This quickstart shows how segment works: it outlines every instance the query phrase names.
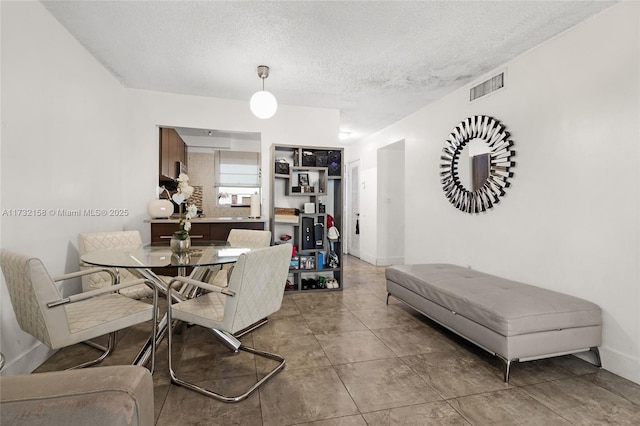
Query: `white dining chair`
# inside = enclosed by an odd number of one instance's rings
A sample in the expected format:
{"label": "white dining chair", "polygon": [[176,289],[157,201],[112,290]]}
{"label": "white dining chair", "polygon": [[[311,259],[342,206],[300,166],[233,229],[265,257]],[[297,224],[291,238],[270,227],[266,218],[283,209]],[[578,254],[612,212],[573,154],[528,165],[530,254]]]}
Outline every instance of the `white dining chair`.
{"label": "white dining chair", "polygon": [[[237,402],[246,398],[285,366],[285,359],[281,356],[252,348],[240,343],[234,351],[241,350],[277,361],[278,365],[245,392],[235,396],[228,396],[178,378],[173,368],[172,354],[173,322],[177,320],[215,330],[232,335],[247,328],[258,321],[279,310],[282,302],[289,268],[291,252],[291,243],[271,247],[255,249],[240,255],[232,271],[228,286],[223,288],[185,277],[177,277],[170,282],[167,294],[167,321],[169,325],[168,342],[168,367],[172,382],[213,398],[226,402]],[[172,304],[173,287],[183,283],[193,285],[208,291],[198,297]]]}
{"label": "white dining chair", "polygon": [[[97,364],[106,358],[115,347],[116,332],[135,325],[151,321],[151,336],[157,335],[157,289],[153,289],[153,303],[148,303],[132,299],[117,293],[136,285],[144,284],[146,280],[140,279],[63,297],[55,283],[98,273],[107,273],[115,282],[115,274],[106,268],[92,268],[52,278],[43,264],[39,259],[23,254],[7,250],[0,250],[0,266],[4,275],[14,312],[20,328],[42,342],[51,349],[57,349],[88,341],[100,336],[109,335],[109,343],[103,354],[95,360],[86,362],[71,368],[81,368]],[[155,337],[153,343],[150,372],[153,372],[155,364]]]}
{"label": "white dining chair", "polygon": [[[231,229],[226,241],[232,246],[254,249],[259,248],[269,247],[271,243],[271,232],[262,230],[238,229]],[[214,272],[211,279],[208,281],[212,284],[222,287],[226,287],[234,264],[226,264]]]}
{"label": "white dining chair", "polygon": [[[143,244],[140,234],[136,229],[132,231],[117,231],[86,233],[82,233],[78,235],[78,249],[80,257],[85,254],[104,249],[117,248],[137,248],[142,246]],[[83,291],[88,291],[104,287],[106,285],[111,285],[109,276],[105,273],[100,273],[81,277],[82,281]],[[141,299],[153,296],[153,289],[145,284],[140,284],[122,289],[121,294],[134,299]],[[141,278],[129,270],[122,268],[117,270],[120,282],[125,283]]]}

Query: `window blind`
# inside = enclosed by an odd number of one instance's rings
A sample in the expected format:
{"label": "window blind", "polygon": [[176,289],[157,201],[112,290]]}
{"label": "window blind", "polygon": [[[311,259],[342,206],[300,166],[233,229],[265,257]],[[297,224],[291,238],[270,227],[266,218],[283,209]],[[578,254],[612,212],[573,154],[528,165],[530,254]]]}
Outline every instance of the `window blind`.
{"label": "window blind", "polygon": [[224,151],[217,151],[215,164],[216,168],[215,172],[216,186],[237,187],[254,187],[259,186],[260,180],[260,175],[259,154],[254,152]]}

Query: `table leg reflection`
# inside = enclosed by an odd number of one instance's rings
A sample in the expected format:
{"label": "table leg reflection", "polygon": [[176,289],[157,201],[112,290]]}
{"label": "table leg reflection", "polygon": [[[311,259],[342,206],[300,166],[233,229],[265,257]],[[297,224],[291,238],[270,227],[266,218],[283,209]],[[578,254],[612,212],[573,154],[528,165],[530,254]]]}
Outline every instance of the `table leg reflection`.
{"label": "table leg reflection", "polygon": [[[219,339],[232,351],[237,352],[241,346],[241,342],[238,338],[261,325],[267,322],[266,318],[258,324],[251,326],[235,335],[215,329],[210,329],[210,332]],[[159,291],[166,295],[168,289],[168,285],[150,269],[139,269],[138,272],[144,277],[148,279],[156,285]],[[145,365],[151,356],[152,348],[152,342],[150,337],[134,360],[134,365]],[[195,296],[187,284],[178,291],[172,291],[172,296],[173,302],[180,302]],[[156,338],[156,348],[160,343],[165,336],[168,328],[167,317],[166,312],[160,320],[158,324]],[[206,270],[202,268],[194,268],[189,277],[200,281],[205,274]],[[178,272],[180,276],[185,276],[186,272],[186,268],[179,268]]]}

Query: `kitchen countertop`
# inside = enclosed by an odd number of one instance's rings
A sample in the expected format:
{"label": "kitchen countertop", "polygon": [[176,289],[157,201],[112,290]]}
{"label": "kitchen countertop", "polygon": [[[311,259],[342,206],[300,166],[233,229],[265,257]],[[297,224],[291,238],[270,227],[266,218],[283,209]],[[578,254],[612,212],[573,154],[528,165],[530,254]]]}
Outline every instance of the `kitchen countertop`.
{"label": "kitchen countertop", "polygon": [[[241,222],[266,222],[266,217],[255,218],[243,217],[199,217],[190,219],[190,222],[195,223],[218,223]],[[143,222],[148,223],[179,223],[179,218],[170,218],[168,219],[147,219]]]}

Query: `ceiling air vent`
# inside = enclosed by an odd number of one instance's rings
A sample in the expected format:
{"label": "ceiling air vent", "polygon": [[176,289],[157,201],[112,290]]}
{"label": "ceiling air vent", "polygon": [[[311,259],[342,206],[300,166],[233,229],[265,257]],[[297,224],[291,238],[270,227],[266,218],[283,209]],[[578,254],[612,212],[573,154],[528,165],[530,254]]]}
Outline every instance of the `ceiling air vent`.
{"label": "ceiling air vent", "polygon": [[499,74],[475,86],[470,89],[470,101],[472,101],[488,94],[504,87],[504,72]]}

